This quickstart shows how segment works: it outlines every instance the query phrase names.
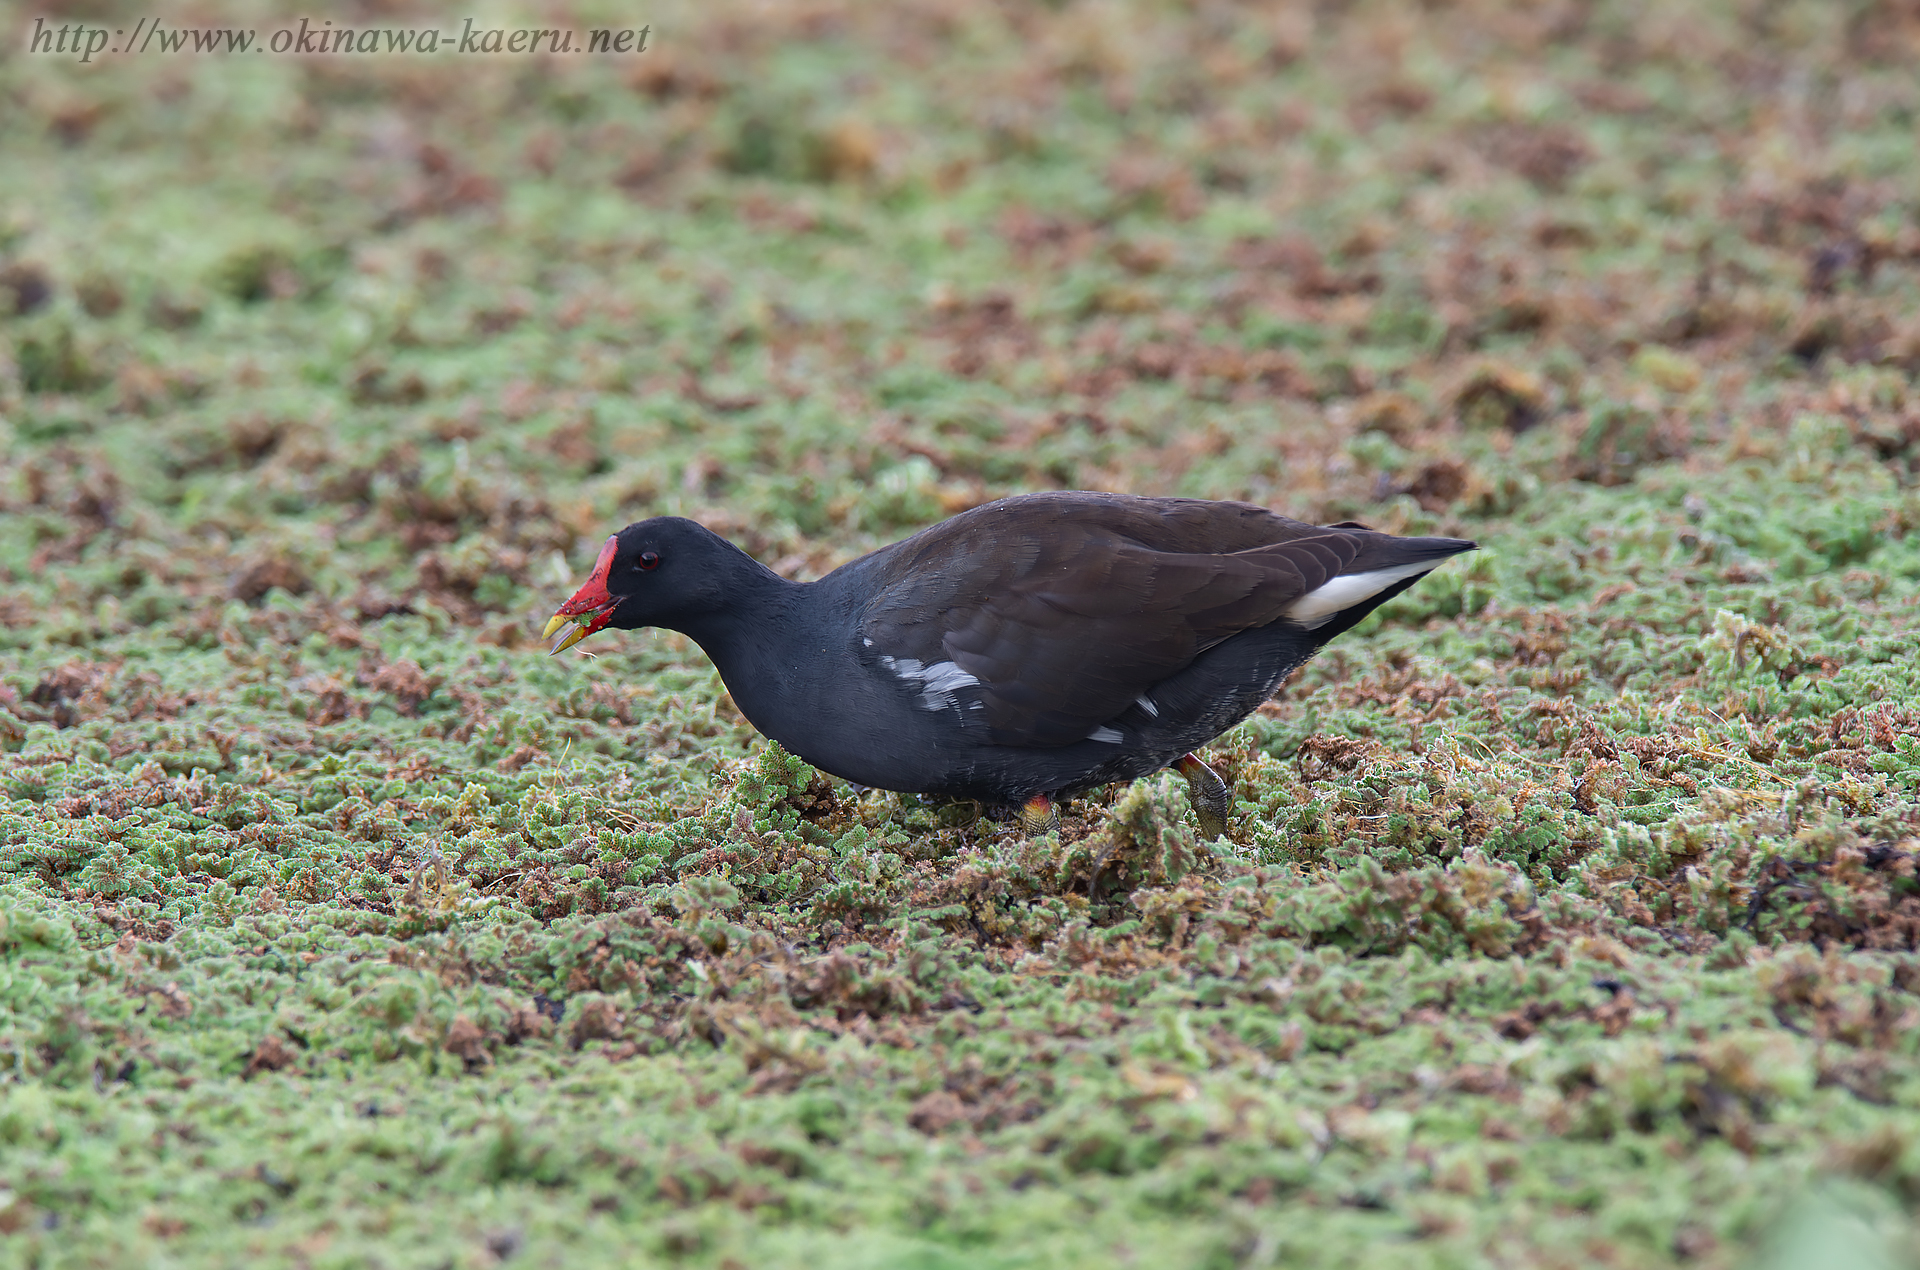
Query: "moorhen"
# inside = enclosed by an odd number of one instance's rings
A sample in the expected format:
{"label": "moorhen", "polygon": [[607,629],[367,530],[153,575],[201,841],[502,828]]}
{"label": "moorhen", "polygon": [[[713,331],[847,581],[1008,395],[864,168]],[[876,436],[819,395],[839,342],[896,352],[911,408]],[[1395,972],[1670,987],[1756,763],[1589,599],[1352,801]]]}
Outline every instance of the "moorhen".
{"label": "moorhen", "polygon": [[586,583],[548,622],[544,639],[569,622],[576,624],[551,650],[556,654],[602,628],[665,627],[691,636],[712,659],[737,707],[758,730],[818,768],[864,786],[1016,806],[1034,828],[1056,821],[1055,800],[1172,766],[1184,774],[1204,832],[1219,834],[1229,806],[1225,784],[1190,752],[1245,718],[1319,648],[1451,556],[1477,546],[1461,539],[1396,537],[1353,523],[1312,526],[1245,503],[1055,491],[1005,498],[963,513],[805,584],[785,580],[727,541],[687,518],[659,517],[630,525],[605,541]]}

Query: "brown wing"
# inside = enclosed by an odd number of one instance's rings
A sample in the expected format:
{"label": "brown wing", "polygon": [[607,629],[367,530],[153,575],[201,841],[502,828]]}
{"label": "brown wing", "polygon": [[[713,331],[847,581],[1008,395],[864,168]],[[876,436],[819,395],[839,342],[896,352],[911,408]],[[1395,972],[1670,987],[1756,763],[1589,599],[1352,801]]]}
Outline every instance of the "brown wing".
{"label": "brown wing", "polygon": [[1240,632],[1276,621],[1291,603],[1353,565],[1363,537],[1299,524],[1247,505],[1175,500],[1106,500],[1096,495],[1057,495],[1005,500],[905,541],[889,564],[893,579],[866,606],[859,629],[871,653],[928,667],[948,662],[979,683],[966,686],[961,723],[1002,745],[1049,746],[1078,742],[1206,649]]}

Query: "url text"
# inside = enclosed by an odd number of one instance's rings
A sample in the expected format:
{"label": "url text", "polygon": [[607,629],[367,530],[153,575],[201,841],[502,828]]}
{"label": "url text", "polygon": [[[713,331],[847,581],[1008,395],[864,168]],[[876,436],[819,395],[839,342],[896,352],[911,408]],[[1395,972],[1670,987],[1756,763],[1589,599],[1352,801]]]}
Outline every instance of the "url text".
{"label": "url text", "polygon": [[467,54],[634,54],[647,52],[651,25],[628,29],[595,29],[584,33],[553,29],[477,27],[469,17],[460,30],[336,27],[330,19],[317,25],[302,17],[297,26],[279,29],[263,40],[253,28],[167,28],[157,19],[140,19],[131,31],[71,23],[54,26],[36,17],[28,43],[29,53],[73,56],[83,65],[104,54],[226,54],[265,53],[305,55],[462,53]]}

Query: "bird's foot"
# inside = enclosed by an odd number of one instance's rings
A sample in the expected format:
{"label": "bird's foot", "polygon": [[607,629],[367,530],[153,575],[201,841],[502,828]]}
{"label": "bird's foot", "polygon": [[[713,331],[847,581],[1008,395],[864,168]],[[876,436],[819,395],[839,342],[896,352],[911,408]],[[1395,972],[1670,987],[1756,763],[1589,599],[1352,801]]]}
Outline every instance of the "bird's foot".
{"label": "bird's foot", "polygon": [[1231,803],[1229,790],[1222,778],[1193,754],[1188,753],[1171,765],[1186,780],[1190,803],[1196,815],[1202,835],[1209,840],[1225,835]]}
{"label": "bird's foot", "polygon": [[1036,794],[1021,805],[1018,811],[1018,817],[1023,828],[1030,834],[1037,835],[1058,829],[1060,822],[1058,806],[1046,794]]}

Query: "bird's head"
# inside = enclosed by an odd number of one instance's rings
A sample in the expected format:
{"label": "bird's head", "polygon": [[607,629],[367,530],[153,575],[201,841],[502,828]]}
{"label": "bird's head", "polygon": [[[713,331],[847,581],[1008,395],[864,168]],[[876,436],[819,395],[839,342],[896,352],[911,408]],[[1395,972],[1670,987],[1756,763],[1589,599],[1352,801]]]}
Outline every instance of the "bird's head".
{"label": "bird's head", "polygon": [[710,610],[724,598],[727,573],[737,560],[753,565],[744,552],[692,521],[677,517],[660,517],[632,524],[605,540],[586,582],[550,619],[541,638],[550,638],[565,625],[574,625],[550,650],[555,655],[604,628],[635,629],[651,625],[679,629],[681,623]]}

